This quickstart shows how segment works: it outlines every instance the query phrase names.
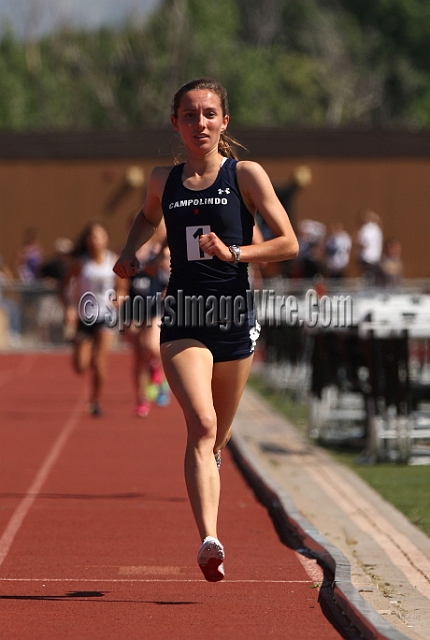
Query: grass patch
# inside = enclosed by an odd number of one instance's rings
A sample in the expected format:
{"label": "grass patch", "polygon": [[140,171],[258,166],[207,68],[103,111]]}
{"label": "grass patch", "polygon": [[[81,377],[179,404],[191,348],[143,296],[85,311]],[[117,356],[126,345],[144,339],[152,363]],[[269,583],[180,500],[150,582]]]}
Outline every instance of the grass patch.
{"label": "grass patch", "polygon": [[[356,463],[358,455],[362,450],[362,445],[350,443],[349,445],[323,446],[323,448],[339,462],[347,466],[363,479],[387,501],[393,505],[428,536],[430,536],[430,466],[411,466],[403,464],[387,463],[379,463],[372,465],[364,465]],[[307,402],[297,403],[289,393],[267,389],[263,379],[254,373],[249,380],[249,386],[257,392],[277,410],[289,420],[303,433],[307,433]]]}
{"label": "grass patch", "polygon": [[379,463],[371,465],[365,465],[357,464],[357,452],[344,450],[338,447],[336,449],[324,447],[335,459],[349,467],[363,479],[387,501],[393,505],[428,536],[430,536],[430,466],[410,466],[405,464],[385,463]]}

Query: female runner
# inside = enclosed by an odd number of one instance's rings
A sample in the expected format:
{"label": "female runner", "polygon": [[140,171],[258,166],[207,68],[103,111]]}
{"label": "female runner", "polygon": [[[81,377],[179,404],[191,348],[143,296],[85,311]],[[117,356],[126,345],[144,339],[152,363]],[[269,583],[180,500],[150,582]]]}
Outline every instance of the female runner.
{"label": "female runner", "polygon": [[[91,382],[89,412],[96,417],[101,415],[100,399],[107,371],[107,359],[115,335],[113,330],[108,325],[106,319],[108,311],[107,295],[110,290],[115,290],[118,297],[126,292],[126,284],[112,273],[112,268],[116,261],[117,256],[109,250],[109,233],[104,223],[100,221],[91,221],[83,229],[75,245],[72,255],[74,259],[60,286],[60,297],[65,305],[65,316],[66,326],[74,331],[72,365],[77,374],[83,374],[91,370]],[[89,304],[85,306],[85,299]]]}
{"label": "female runner", "polygon": [[[164,215],[171,258],[171,272],[166,294],[160,340],[162,361],[168,382],[183,411],[188,432],[184,466],[187,491],[202,543],[197,557],[199,565],[207,581],[223,580],[225,548],[218,539],[217,522],[220,491],[220,452],[229,440],[234,417],[251,368],[252,356],[259,329],[249,289],[248,263],[274,262],[294,258],[298,251],[298,244],[287,215],[276,195],[268,176],[259,164],[249,161],[238,161],[232,148],[232,140],[226,133],[229,117],[226,90],[213,79],[200,78],[183,85],[174,96],[171,117],[173,128],[179,133],[186,148],[186,162],[173,166],[153,168],[149,182],[145,202],[134,223],[113,272],[127,279],[140,268],[135,253],[151,237]],[[257,209],[275,237],[257,244],[252,244],[254,220]]]}
{"label": "female runner", "polygon": [[[164,246],[165,234],[164,224],[160,224],[152,239],[144,245],[136,254],[140,264],[139,272],[132,276],[129,281],[129,298],[131,322],[125,331],[125,336],[132,348],[133,358],[132,374],[136,400],[135,414],[142,418],[148,417],[153,400],[157,406],[167,406],[170,401],[170,393],[161,365],[160,346],[161,298],[167,283],[169,270],[167,247]],[[140,308],[135,303],[139,303]]]}

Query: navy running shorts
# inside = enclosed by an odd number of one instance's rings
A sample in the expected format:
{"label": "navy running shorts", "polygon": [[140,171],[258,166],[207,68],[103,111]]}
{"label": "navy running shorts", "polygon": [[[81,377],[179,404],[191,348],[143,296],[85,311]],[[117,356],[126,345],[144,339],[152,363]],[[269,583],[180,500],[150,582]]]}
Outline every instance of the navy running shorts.
{"label": "navy running shorts", "polygon": [[261,328],[255,317],[252,324],[246,322],[243,327],[232,327],[231,330],[223,331],[218,328],[209,330],[205,328],[197,327],[189,327],[167,326],[163,321],[161,325],[160,344],[183,339],[191,339],[201,342],[212,354],[214,363],[230,361],[247,358],[253,354],[258,336],[259,338]]}

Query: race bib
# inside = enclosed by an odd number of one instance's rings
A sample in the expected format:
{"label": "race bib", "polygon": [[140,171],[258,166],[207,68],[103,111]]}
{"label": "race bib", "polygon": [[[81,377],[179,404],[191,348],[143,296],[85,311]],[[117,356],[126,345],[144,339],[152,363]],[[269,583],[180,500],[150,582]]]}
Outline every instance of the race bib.
{"label": "race bib", "polygon": [[199,237],[202,235],[208,234],[211,230],[209,225],[201,225],[199,226],[190,226],[186,227],[187,256],[189,261],[201,260],[205,260],[212,259],[213,256],[211,256],[203,252],[199,245]]}

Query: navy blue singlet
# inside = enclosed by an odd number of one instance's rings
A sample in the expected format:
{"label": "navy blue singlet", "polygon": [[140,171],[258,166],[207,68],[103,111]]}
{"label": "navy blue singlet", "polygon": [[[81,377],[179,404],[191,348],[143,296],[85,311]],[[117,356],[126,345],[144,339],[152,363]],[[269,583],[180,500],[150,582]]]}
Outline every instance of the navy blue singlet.
{"label": "navy blue singlet", "polygon": [[[130,316],[135,322],[137,319],[137,325],[143,326],[143,322],[144,318],[153,318],[162,311],[162,304],[161,295],[165,288],[166,282],[161,271],[153,275],[148,274],[146,270],[146,263],[153,257],[152,253],[147,260],[141,263],[139,272],[130,278],[129,294],[130,298]],[[158,293],[159,301],[157,298]]]}
{"label": "navy blue singlet", "polygon": [[236,179],[236,160],[226,159],[222,166],[214,183],[206,189],[199,191],[190,190],[183,185],[182,180],[183,164],[175,166],[168,177],[163,194],[162,205],[167,232],[167,237],[171,255],[171,285],[186,290],[190,289],[192,293],[223,289],[230,284],[234,286],[247,281],[248,263],[235,264],[222,261],[216,257],[207,256],[199,249],[198,236],[213,231],[228,246],[233,244],[242,245],[251,245],[254,221],[253,217],[243,202]]}
{"label": "navy blue singlet", "polygon": [[[200,341],[213,351],[214,361],[231,360],[249,356],[255,343],[249,336],[256,324],[253,302],[248,277],[248,264],[227,262],[203,253],[199,246],[199,236],[213,231],[226,245],[248,245],[252,243],[254,219],[241,197],[236,176],[236,160],[226,158],[216,179],[210,187],[197,191],[189,189],[182,184],[183,164],[175,166],[171,171],[166,182],[162,200],[162,205],[171,257],[171,273],[165,298],[165,312],[161,329],[161,342],[189,337]],[[187,307],[190,297],[199,298],[201,305],[195,304],[194,309],[199,311],[198,317],[190,310],[193,305]]]}

